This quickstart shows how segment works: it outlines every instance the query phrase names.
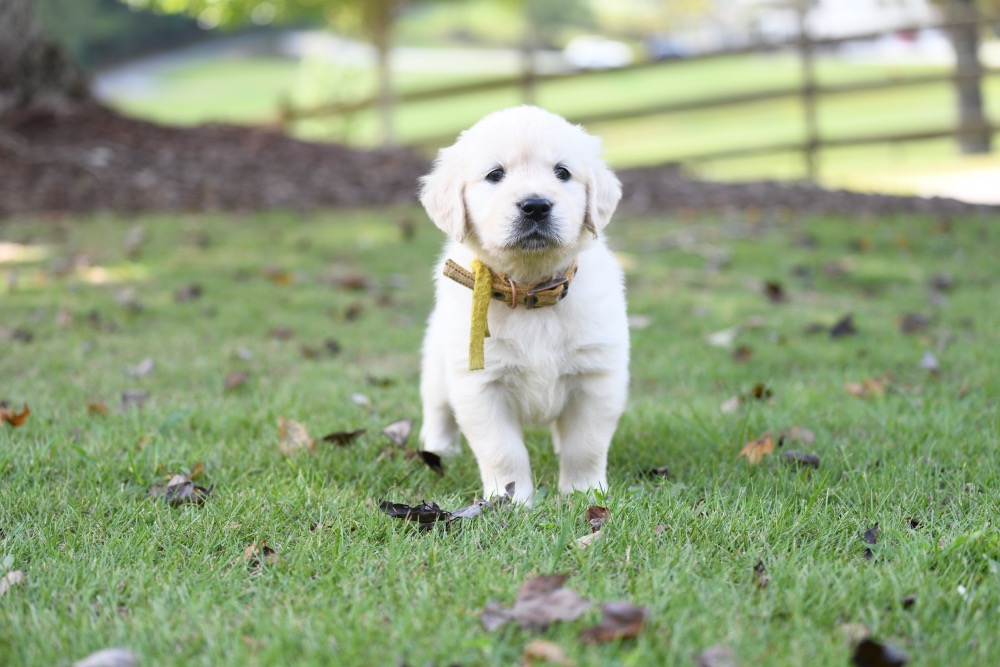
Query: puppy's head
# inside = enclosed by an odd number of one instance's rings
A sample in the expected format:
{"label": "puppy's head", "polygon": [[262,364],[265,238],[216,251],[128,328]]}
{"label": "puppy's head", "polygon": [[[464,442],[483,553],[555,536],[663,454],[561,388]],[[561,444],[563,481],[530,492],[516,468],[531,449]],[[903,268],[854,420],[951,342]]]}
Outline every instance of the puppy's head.
{"label": "puppy's head", "polygon": [[536,107],[520,106],[492,113],[461,134],[455,144],[440,151],[432,172],[421,179],[420,199],[432,220],[451,238],[469,245],[489,265],[527,280],[557,270],[563,266],[608,224],[621,196],[621,184],[601,159],[601,141],[559,116]]}

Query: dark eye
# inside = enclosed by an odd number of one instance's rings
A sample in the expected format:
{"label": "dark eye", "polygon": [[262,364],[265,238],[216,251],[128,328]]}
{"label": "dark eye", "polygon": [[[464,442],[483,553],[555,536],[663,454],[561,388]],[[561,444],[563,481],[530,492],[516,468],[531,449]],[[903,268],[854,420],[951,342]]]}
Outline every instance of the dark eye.
{"label": "dark eye", "polygon": [[505,176],[505,172],[503,168],[497,167],[491,171],[485,176],[486,180],[492,183],[497,183],[501,181]]}
{"label": "dark eye", "polygon": [[561,181],[567,181],[571,178],[571,174],[567,168],[561,165],[557,165],[554,169],[554,173],[557,178]]}

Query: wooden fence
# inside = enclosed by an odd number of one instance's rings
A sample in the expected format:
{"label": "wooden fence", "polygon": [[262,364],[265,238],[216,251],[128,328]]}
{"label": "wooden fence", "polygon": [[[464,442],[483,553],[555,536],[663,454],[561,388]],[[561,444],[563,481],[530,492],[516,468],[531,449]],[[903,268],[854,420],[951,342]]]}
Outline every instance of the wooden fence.
{"label": "wooden fence", "polygon": [[[670,162],[690,163],[790,152],[802,154],[808,179],[815,180],[817,155],[823,148],[883,143],[898,143],[975,134],[991,136],[1000,130],[1000,126],[985,119],[975,120],[962,119],[952,125],[911,131],[845,136],[822,136],[816,124],[820,98],[834,95],[949,82],[957,86],[965,82],[978,83],[984,77],[997,75],[1000,70],[984,68],[978,61],[952,71],[894,79],[823,85],[817,84],[813,64],[816,51],[850,42],[873,40],[887,35],[936,29],[950,31],[1000,24],[999,18],[979,16],[905,25],[888,30],[871,31],[830,38],[812,38],[805,28],[804,14],[800,13],[798,38],[702,52],[678,60],[642,62],[623,68],[540,74],[528,70],[519,75],[398,93],[394,97],[395,105],[446,99],[513,88],[519,89],[525,101],[534,99],[535,88],[552,82],[610,76],[621,72],[681,66],[685,63],[742,55],[797,51],[801,68],[799,84],[736,94],[712,96],[678,102],[657,103],[620,110],[587,114],[565,114],[570,121],[586,125],[666,114],[735,106],[781,99],[798,98],[802,108],[805,132],[801,140],[763,145],[743,146],[671,157]],[[350,115],[377,107],[377,98],[371,97],[354,101],[336,102],[298,110],[286,104],[281,110],[280,121],[285,128],[298,121]],[[422,138],[413,145],[425,148],[447,145],[462,128],[455,128],[453,133]]]}

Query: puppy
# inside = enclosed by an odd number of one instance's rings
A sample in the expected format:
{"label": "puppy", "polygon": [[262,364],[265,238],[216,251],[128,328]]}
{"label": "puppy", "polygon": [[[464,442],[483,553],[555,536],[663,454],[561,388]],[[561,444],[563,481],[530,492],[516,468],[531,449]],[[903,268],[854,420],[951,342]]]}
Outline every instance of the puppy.
{"label": "puppy", "polygon": [[436,300],[424,340],[421,385],[423,422],[420,436],[425,450],[441,454],[456,453],[461,431],[478,460],[485,498],[501,494],[514,481],[514,500],[530,504],[535,490],[522,427],[524,423],[548,424],[560,462],[559,491],[607,489],[606,465],[608,449],[627,397],[629,345],[623,272],[601,236],[621,197],[621,184],[601,159],[601,141],[559,116],[536,107],[520,106],[492,113],[461,134],[455,144],[440,151],[432,171],[421,179],[420,200],[432,220],[449,238],[436,271]]}

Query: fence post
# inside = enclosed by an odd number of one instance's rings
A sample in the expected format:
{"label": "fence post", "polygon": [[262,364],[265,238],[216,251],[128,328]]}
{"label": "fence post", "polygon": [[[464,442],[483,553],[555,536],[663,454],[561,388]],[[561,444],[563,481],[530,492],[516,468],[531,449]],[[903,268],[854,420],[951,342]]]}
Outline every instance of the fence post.
{"label": "fence post", "polygon": [[802,87],[801,93],[804,118],[805,142],[803,153],[807,180],[814,182],[817,180],[817,152],[819,141],[817,126],[816,99],[816,85],[813,55],[813,44],[807,27],[808,7],[808,0],[799,0],[796,4],[798,27],[798,47],[801,70]]}
{"label": "fence post", "polygon": [[525,9],[525,29],[522,47],[522,65],[520,83],[521,96],[523,104],[535,104],[535,97],[536,73],[535,68],[535,55],[538,42],[537,29],[533,23],[527,3]]}
{"label": "fence post", "polygon": [[[979,23],[971,23],[967,25],[955,26],[950,31],[950,37],[956,56],[956,86],[959,125],[957,135],[960,151],[964,154],[976,154],[989,153],[991,149],[991,133],[988,128],[984,113],[981,86],[983,68],[979,58]],[[972,0],[949,0],[947,7],[949,18],[960,20],[976,18],[976,12]]]}

